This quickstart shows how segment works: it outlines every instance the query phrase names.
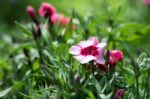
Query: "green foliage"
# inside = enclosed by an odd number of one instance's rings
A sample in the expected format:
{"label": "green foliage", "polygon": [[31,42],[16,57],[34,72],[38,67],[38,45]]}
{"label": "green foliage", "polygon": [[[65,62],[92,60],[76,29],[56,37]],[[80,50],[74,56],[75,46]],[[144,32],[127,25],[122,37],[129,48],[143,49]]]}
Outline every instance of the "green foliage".
{"label": "green foliage", "polygon": [[[119,8],[112,9],[110,5],[105,2],[106,5],[103,5],[103,13],[99,14],[89,15],[85,15],[83,16],[79,13],[75,11],[72,12],[71,19],[69,23],[66,27],[56,24],[53,26],[49,25],[48,20],[40,20],[43,25],[44,25],[41,29],[42,35],[41,35],[35,39],[34,35],[32,34],[34,29],[36,28],[35,24],[32,22],[28,24],[24,23],[15,22],[18,30],[15,36],[11,37],[7,35],[2,35],[0,42],[0,51],[1,49],[0,58],[0,98],[9,99],[20,99],[18,98],[33,99],[78,99],[76,98],[83,99],[81,98],[90,99],[113,99],[114,96],[117,89],[125,89],[124,99],[150,99],[149,91],[150,93],[150,57],[149,59],[150,54],[148,50],[150,48],[148,40],[149,30],[150,32],[149,26],[143,22],[144,23],[138,23],[139,20],[133,22],[126,19],[123,10]],[[69,54],[69,48],[80,41],[88,38],[91,36],[97,36],[100,40],[102,39],[106,40],[108,44],[106,49],[119,49],[123,51],[124,55],[123,62],[116,64],[115,69],[107,72],[100,70],[101,69],[88,68],[87,64],[82,65]],[[72,28],[75,24],[76,29]],[[58,6],[58,0],[55,5]],[[90,64],[91,68],[94,64]],[[114,2],[110,0],[109,3]],[[119,5],[121,3],[117,0]],[[97,2],[94,0],[94,4]],[[116,6],[113,3],[112,6]],[[104,10],[104,6],[107,8]],[[73,22],[76,21],[76,24]]]}

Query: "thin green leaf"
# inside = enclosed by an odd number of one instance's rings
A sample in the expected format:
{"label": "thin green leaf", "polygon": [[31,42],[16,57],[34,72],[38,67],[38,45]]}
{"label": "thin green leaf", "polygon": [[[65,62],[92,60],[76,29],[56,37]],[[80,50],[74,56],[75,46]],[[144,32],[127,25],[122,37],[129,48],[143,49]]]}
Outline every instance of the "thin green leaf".
{"label": "thin green leaf", "polygon": [[12,87],[8,87],[8,88],[0,92],[0,98],[1,98],[7,95],[12,89]]}

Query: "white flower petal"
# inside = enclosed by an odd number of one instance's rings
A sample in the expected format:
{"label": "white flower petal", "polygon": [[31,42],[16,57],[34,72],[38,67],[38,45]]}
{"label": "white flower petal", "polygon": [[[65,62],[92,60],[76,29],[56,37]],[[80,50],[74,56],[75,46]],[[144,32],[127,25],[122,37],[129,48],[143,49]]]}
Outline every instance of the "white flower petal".
{"label": "white flower petal", "polygon": [[80,59],[81,64],[84,64],[96,59],[96,57],[89,55],[87,56],[85,56],[81,61]]}
{"label": "white flower petal", "polygon": [[103,48],[106,47],[107,43],[106,42],[102,42],[100,43],[95,47]]}
{"label": "white flower petal", "polygon": [[81,50],[81,47],[79,46],[73,46],[69,49],[69,53],[75,55],[79,55]]}
{"label": "white flower petal", "polygon": [[77,59],[79,61],[83,60],[85,57],[86,56],[80,55],[76,55],[78,56],[74,56],[76,60]]}
{"label": "white flower petal", "polygon": [[101,65],[105,64],[105,61],[103,57],[97,57],[95,61],[97,62],[95,63],[103,64]]}
{"label": "white flower petal", "polygon": [[100,42],[99,41],[96,37],[90,37],[87,41],[93,43],[91,44],[96,45]]}
{"label": "white flower petal", "polygon": [[83,48],[85,48],[93,45],[93,43],[89,41],[82,41],[79,43],[77,44]]}
{"label": "white flower petal", "polygon": [[105,53],[106,50],[104,49],[98,48],[99,56],[99,57],[103,57]]}

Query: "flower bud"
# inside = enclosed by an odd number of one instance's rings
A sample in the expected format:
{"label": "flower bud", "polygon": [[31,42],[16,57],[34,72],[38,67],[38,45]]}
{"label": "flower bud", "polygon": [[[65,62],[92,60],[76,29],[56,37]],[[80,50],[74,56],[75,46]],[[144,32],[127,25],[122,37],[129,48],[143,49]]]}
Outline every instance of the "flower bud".
{"label": "flower bud", "polygon": [[27,12],[30,17],[34,19],[36,15],[35,12],[34,8],[32,6],[28,6],[27,8]]}
{"label": "flower bud", "polygon": [[115,99],[123,99],[124,93],[124,89],[118,89],[115,94]]}
{"label": "flower bud", "polygon": [[97,64],[95,65],[97,69],[98,68],[101,70],[106,72],[107,70],[108,72],[108,69],[106,65],[102,64],[95,63]]}
{"label": "flower bud", "polygon": [[119,50],[113,50],[111,51],[110,51],[109,64],[114,66],[116,63],[116,61],[121,62],[123,59],[123,55],[121,51]]}

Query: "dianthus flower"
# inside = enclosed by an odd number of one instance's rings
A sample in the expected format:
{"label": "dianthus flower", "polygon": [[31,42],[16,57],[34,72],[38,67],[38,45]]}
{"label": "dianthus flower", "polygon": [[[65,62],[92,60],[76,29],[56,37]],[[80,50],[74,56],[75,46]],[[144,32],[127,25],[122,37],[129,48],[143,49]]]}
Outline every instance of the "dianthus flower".
{"label": "dianthus flower", "polygon": [[123,60],[123,55],[121,51],[119,50],[113,50],[111,51],[110,51],[109,64],[113,66],[115,65],[117,61],[120,62]]}
{"label": "dianthus flower", "polygon": [[91,61],[94,61],[100,64],[105,64],[105,61],[103,56],[105,51],[104,48],[106,46],[106,42],[99,42],[97,38],[96,37],[92,37],[87,40],[85,41],[82,41],[76,45],[71,47],[69,50],[69,53],[74,55],[75,58],[79,61],[80,61],[81,64],[83,64],[87,63]]}
{"label": "dianthus flower", "polygon": [[43,2],[45,3],[42,3],[41,7],[39,8],[39,12],[40,16],[45,17],[45,18],[50,17],[55,13],[55,9],[51,4],[47,3]]}

